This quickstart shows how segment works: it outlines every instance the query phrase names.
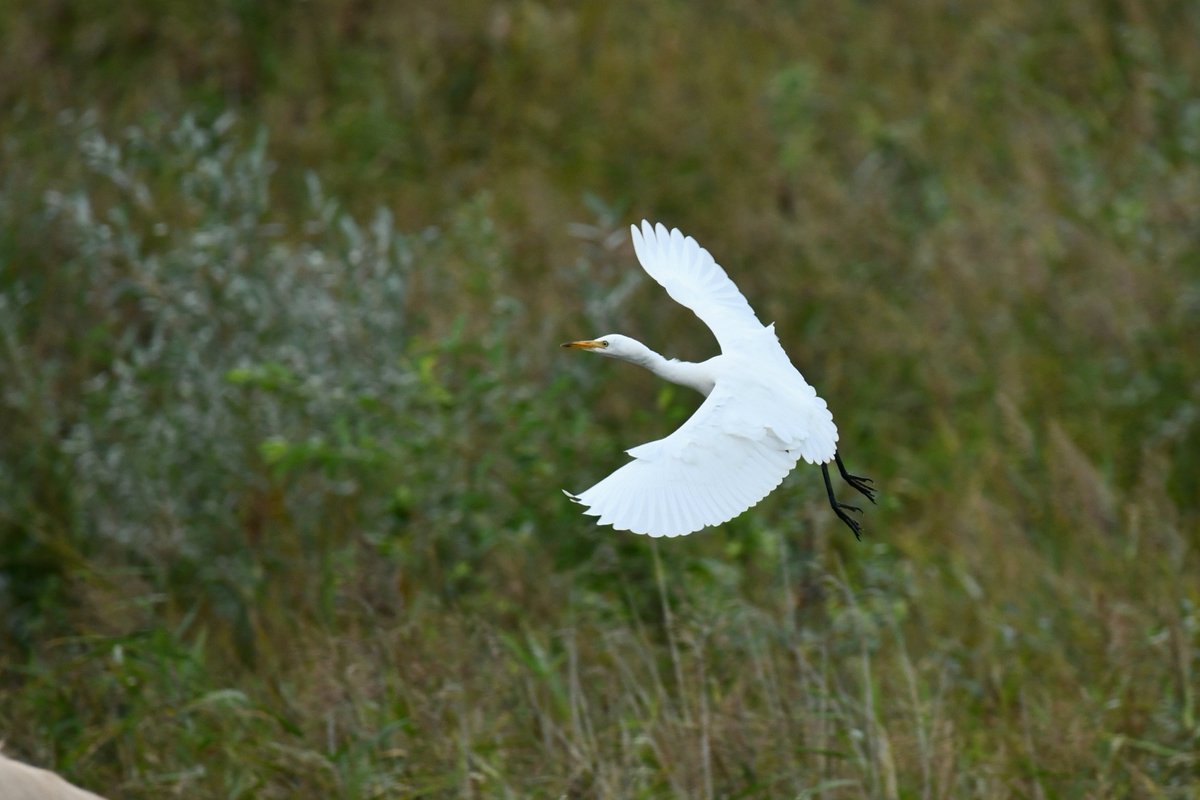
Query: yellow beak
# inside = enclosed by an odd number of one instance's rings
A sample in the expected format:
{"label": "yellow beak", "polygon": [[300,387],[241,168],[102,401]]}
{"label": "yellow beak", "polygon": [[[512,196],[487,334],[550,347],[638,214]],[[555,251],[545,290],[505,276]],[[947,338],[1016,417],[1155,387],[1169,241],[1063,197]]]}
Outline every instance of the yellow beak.
{"label": "yellow beak", "polygon": [[576,341],[563,343],[560,347],[567,348],[596,349],[605,347],[605,344],[599,340],[583,340],[581,341]]}

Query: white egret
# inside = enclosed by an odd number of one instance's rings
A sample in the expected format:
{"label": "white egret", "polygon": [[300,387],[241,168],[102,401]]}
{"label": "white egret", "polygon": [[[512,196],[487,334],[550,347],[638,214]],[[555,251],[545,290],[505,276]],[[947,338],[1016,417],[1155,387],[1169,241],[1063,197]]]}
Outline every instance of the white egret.
{"label": "white egret", "polygon": [[695,413],[670,436],[628,450],[634,459],[579,495],[564,492],[604,525],[656,537],[684,535],[728,521],[761,501],[781,483],[800,459],[821,466],[829,501],[836,515],[861,539],[860,523],[845,512],[862,510],[836,500],[827,466],[833,461],[845,482],[874,502],[870,479],[848,473],[837,450],[838,433],[827,405],[792,364],[774,332],[774,325],[762,326],[749,304],[715,259],[690,236],[643,221],[641,227],[631,226],[634,249],[643,269],[676,301],[693,311],[714,333],[722,353],[698,364],[666,358],[628,336],[611,334],[561,345],[638,364],[666,380],[698,391],[707,398]]}

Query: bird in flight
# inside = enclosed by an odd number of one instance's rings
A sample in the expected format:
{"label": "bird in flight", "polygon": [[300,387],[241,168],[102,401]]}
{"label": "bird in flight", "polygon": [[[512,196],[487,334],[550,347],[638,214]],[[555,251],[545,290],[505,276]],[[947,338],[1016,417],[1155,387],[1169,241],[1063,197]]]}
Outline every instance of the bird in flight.
{"label": "bird in flight", "polygon": [[684,535],[729,521],[760,501],[781,484],[800,459],[820,465],[829,501],[834,513],[861,539],[861,524],[846,512],[861,513],[861,509],[836,500],[828,468],[834,462],[843,480],[874,503],[872,480],[848,473],[837,449],[838,432],[826,403],[806,381],[784,352],[772,325],[762,326],[750,305],[714,258],[691,237],[645,221],[631,229],[635,252],[643,268],[676,301],[691,310],[713,331],[722,353],[699,363],[668,359],[628,336],[611,334],[561,345],[637,364],[666,380],[698,391],[706,398],[694,414],[669,436],[628,450],[634,459],[579,495],[563,492],[603,524],[654,537]]}

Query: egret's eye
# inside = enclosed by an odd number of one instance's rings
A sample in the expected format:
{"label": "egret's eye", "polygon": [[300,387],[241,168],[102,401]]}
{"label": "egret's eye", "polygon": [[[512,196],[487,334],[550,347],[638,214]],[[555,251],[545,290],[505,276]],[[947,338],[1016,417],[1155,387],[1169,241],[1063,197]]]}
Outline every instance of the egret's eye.
{"label": "egret's eye", "polygon": [[602,340],[601,343],[602,347],[608,348],[607,347],[609,346],[609,342],[606,340]]}

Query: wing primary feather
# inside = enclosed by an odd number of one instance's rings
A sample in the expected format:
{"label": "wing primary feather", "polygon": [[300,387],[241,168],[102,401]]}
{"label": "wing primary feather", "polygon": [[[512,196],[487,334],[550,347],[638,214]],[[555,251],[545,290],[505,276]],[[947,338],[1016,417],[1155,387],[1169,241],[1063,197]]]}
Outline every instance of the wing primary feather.
{"label": "wing primary feather", "polygon": [[641,497],[634,491],[626,491],[617,498],[614,503],[613,516],[625,530],[637,526],[638,512],[638,505]]}
{"label": "wing primary feather", "polygon": [[732,490],[727,482],[719,482],[715,487],[719,498],[721,502],[721,517],[720,522],[725,522],[732,518],[735,514],[734,509],[738,504]]}
{"label": "wing primary feather", "polygon": [[661,513],[661,529],[668,535],[674,535],[677,526],[676,515],[674,511],[673,494],[673,487],[669,485],[662,488],[659,498],[659,505]]}
{"label": "wing primary feather", "polygon": [[699,490],[692,493],[692,499],[699,510],[699,516],[704,520],[706,524],[714,524],[719,516],[719,512],[708,487],[704,486],[699,488]]}
{"label": "wing primary feather", "polygon": [[653,511],[653,529],[663,532],[669,531],[669,517],[665,504],[658,502],[652,503]]}
{"label": "wing primary feather", "polygon": [[623,524],[634,517],[633,507],[635,500],[635,496],[632,492],[628,492],[621,495],[614,499],[613,504],[612,515],[614,519],[619,520]]}
{"label": "wing primary feather", "polygon": [[670,504],[672,516],[672,527],[679,534],[690,533],[690,518],[686,511],[685,505],[682,498],[682,493],[680,487],[674,487],[670,497]]}
{"label": "wing primary feather", "polygon": [[689,532],[693,532],[704,526],[711,517],[700,507],[695,503],[695,490],[690,490],[681,494],[680,499],[681,507]]}

